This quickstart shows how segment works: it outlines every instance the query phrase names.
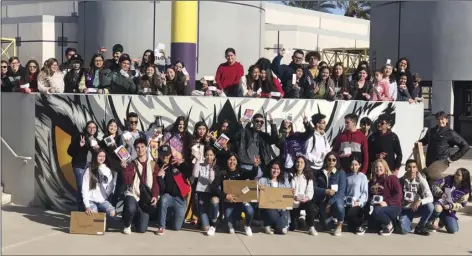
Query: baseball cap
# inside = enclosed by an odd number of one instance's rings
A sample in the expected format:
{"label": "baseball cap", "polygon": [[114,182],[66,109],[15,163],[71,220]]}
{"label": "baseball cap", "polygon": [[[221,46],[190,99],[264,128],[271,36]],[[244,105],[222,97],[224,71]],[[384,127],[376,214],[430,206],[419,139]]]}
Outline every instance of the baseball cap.
{"label": "baseball cap", "polygon": [[171,155],[171,148],[167,145],[162,145],[158,148],[158,152],[159,156],[167,156]]}

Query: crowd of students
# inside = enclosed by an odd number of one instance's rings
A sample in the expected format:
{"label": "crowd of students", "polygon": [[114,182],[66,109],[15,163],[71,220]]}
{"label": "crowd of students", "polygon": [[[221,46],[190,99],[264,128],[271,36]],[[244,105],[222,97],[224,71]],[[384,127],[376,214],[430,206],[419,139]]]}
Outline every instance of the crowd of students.
{"label": "crowd of students", "polygon": [[[359,123],[356,114],[345,115],[345,130],[335,138],[332,148],[326,136],[326,115],[303,116],[304,132],[294,132],[291,119],[283,120],[278,130],[270,115],[254,114],[251,119],[244,117],[235,125],[223,120],[213,132],[204,121],[197,122],[191,134],[188,129],[188,118],[179,116],[172,125],[165,127],[159,117],[146,131],[138,131],[139,119],[137,113],[128,113],[127,118],[127,130],[120,133],[114,120],[109,121],[103,138],[97,138],[97,123],[89,121],[81,134],[74,136],[68,149],[77,183],[77,207],[88,214],[99,211],[116,218],[116,203],[124,200],[122,219],[124,234],[131,234],[133,225],[138,233],[147,232],[150,218],[157,218],[157,235],[164,235],[167,229],[181,230],[189,206],[198,218],[198,226],[210,237],[222,229],[234,235],[243,212],[244,222],[241,227],[247,236],[252,236],[253,220],[262,221],[265,234],[286,234],[290,231],[304,229],[311,235],[317,235],[319,231],[331,232],[334,236],[340,236],[344,228],[359,235],[369,231],[386,236],[395,231],[406,234],[412,231],[413,218],[421,218],[414,229],[414,234],[425,235],[443,227],[450,233],[456,233],[460,227],[455,213],[465,206],[471,193],[470,172],[462,167],[455,174],[439,179],[431,179],[419,170],[418,163],[411,159],[406,160],[406,174],[398,178],[398,172],[403,160],[400,139],[391,129],[389,116],[381,115],[374,122],[365,116]],[[224,185],[226,180],[256,180],[261,191],[268,187],[291,188],[293,195],[293,209],[259,209],[258,204],[237,202],[235,195],[225,192]],[[438,126],[430,129],[421,141],[424,145],[428,145],[427,164],[440,160],[448,164],[461,158],[469,149],[469,145],[448,126],[446,113],[440,112],[436,114]],[[225,143],[215,144],[223,133],[228,139]],[[117,149],[129,153],[129,158],[116,153]],[[270,131],[263,130],[265,120],[269,122]],[[280,154],[275,156],[272,146],[279,148]],[[451,155],[451,148],[458,145],[459,150]]]}
{"label": "crowd of students", "polygon": [[[283,49],[273,60],[261,58],[245,72],[244,67],[236,60],[236,52],[232,47],[225,50],[226,62],[218,66],[215,76],[205,76],[196,83],[195,88],[189,85],[190,78],[183,62],[179,60],[171,61],[163,50],[156,53],[151,50],[146,50],[141,59],[133,59],[125,53],[122,45],[118,44],[113,47],[113,58],[105,60],[104,55],[105,49],[101,48],[98,53],[93,55],[88,66],[74,48],[68,48],[65,52],[66,62],[61,64],[54,58],[49,58],[41,67],[36,60],[29,60],[24,67],[16,56],[1,62],[1,91],[8,92],[73,93],[179,95],[275,98],[293,98],[339,100],[388,101],[406,101],[413,103],[423,101],[420,74],[410,72],[410,62],[405,58],[400,58],[394,67],[389,59],[381,69],[373,71],[366,61],[361,61],[352,75],[346,74],[343,63],[336,63],[331,67],[321,59],[320,53],[316,51],[309,52],[305,55],[302,50],[295,50],[289,65],[280,65],[284,53]],[[165,65],[156,65],[156,54],[163,57]]]}

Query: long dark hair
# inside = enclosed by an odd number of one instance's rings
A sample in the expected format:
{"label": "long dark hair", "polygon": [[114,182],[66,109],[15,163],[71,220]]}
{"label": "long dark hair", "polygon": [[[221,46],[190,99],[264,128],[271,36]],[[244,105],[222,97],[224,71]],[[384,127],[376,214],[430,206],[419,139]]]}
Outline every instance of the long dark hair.
{"label": "long dark hair", "polygon": [[[273,80],[272,71],[269,69],[264,69],[266,70],[261,70],[261,77],[262,91],[265,93],[275,92],[277,91],[274,84]],[[262,80],[262,71],[266,72],[266,79],[264,80]]]}
{"label": "long dark hair", "polygon": [[410,70],[410,64],[409,60],[405,57],[402,57],[398,59],[395,66],[396,72],[400,72],[399,66],[400,62],[404,60],[405,62],[406,60],[407,66],[405,72],[409,72]]}
{"label": "long dark hair", "polygon": [[98,162],[98,155],[103,152],[105,156],[105,160],[104,164],[106,165],[107,157],[106,159],[106,154],[105,150],[101,149],[100,149],[95,153],[97,154],[93,154],[93,160],[89,170],[89,189],[95,189],[97,185],[98,181],[99,173],[98,169],[100,165]]}
{"label": "long dark hair", "polygon": [[[336,63],[335,63],[332,69],[332,75],[331,77],[335,83],[335,86],[343,89],[343,90],[348,88],[347,77],[346,79],[345,69],[342,62],[338,62]],[[343,71],[343,73],[338,77],[336,77],[334,76],[336,67],[338,67],[338,66],[342,67]]]}
{"label": "long dark hair", "polygon": [[[94,75],[92,74],[99,68],[95,67],[95,58],[100,57],[102,60],[103,61],[105,60],[103,55],[99,53],[97,53],[93,55],[90,62],[89,67],[89,71],[88,69],[89,74],[90,74]],[[103,69],[104,65],[103,67],[103,64],[101,69]]]}
{"label": "long dark hair", "polygon": [[[255,65],[251,65],[248,70],[248,74],[246,76],[247,86],[250,87],[249,89],[256,91],[260,88],[261,88],[262,84],[261,78],[260,76],[258,80],[254,80],[252,76],[252,72],[256,69],[260,69],[258,70],[261,71],[261,69],[259,66]],[[254,84],[254,85],[251,84],[255,83]]]}
{"label": "long dark hair", "polygon": [[[142,60],[141,63],[141,67],[139,68],[143,68],[146,67],[151,64],[154,64],[155,62],[155,58],[154,51],[153,51],[149,49],[147,49],[143,54]],[[149,62],[145,63],[144,58],[145,54],[147,53],[149,52],[151,53],[149,57],[148,56],[148,61]]]}
{"label": "long dark hair", "polygon": [[303,170],[303,174],[307,180],[314,180],[313,173],[312,169],[311,168],[310,163],[305,157],[300,155],[295,158],[295,162],[292,168],[292,172],[294,176],[297,175],[296,162],[299,160],[297,159],[301,159],[304,161],[305,165]]}
{"label": "long dark hair", "polygon": [[36,65],[36,72],[34,74],[36,78],[39,73],[40,69],[39,63],[36,60],[32,59],[27,62],[25,68],[26,66],[26,75],[28,80],[30,78],[28,77],[32,74],[29,71],[28,65],[32,63]]}
{"label": "long dark hair", "polygon": [[465,168],[460,168],[456,171],[460,171],[462,175],[462,180],[460,185],[462,189],[466,192],[468,192],[470,198],[471,194],[471,189],[470,172]]}
{"label": "long dark hair", "polygon": [[98,134],[98,126],[96,122],[93,120],[89,120],[91,121],[88,121],[83,129],[83,132],[87,138],[91,136],[90,135],[87,130],[87,127],[91,124],[95,124],[96,128],[96,131],[94,135],[92,136],[95,138],[97,138]]}
{"label": "long dark hair", "polygon": [[325,157],[324,158],[323,163],[323,167],[321,168],[326,169],[327,169],[328,165],[328,159],[330,156],[334,156],[336,159],[336,164],[335,168],[339,168],[339,159],[335,153],[331,151],[332,152],[327,153]]}
{"label": "long dark hair", "polygon": [[198,128],[203,126],[207,129],[206,130],[204,137],[205,138],[208,133],[208,128],[207,124],[203,121],[199,121],[195,124],[194,128],[193,137],[194,142],[197,138],[198,134]]}
{"label": "long dark hair", "polygon": [[117,126],[117,130],[115,136],[118,135],[118,125],[115,119],[110,119],[107,124],[106,127],[106,129],[105,134],[107,135],[111,135],[109,131],[109,126],[113,123],[115,123]]}
{"label": "long dark hair", "polygon": [[278,158],[274,158],[276,159],[271,160],[267,166],[266,165],[266,170],[263,177],[265,177],[270,180],[272,179],[271,174],[271,170],[273,165],[278,165],[280,170],[280,172],[277,178],[277,182],[281,183],[285,183],[285,174],[283,170],[283,166]]}

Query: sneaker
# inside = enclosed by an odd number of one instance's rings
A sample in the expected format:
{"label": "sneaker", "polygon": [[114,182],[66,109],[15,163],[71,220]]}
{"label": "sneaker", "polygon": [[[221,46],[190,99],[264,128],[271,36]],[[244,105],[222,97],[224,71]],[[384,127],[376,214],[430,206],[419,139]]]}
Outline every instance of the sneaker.
{"label": "sneaker", "polygon": [[131,225],[128,227],[124,227],[123,232],[124,234],[129,235],[131,234]]}
{"label": "sneaker", "polygon": [[378,233],[382,236],[387,236],[391,235],[394,230],[393,226],[392,224],[390,228],[387,226],[383,227],[381,231]]}
{"label": "sneaker", "polygon": [[159,228],[158,231],[155,232],[155,235],[163,236],[165,233],[165,229],[163,228]]}
{"label": "sneaker", "polygon": [[216,232],[215,227],[211,226],[210,227],[207,232],[207,235],[210,236],[214,236],[215,234],[215,230]]}
{"label": "sneaker", "polygon": [[336,228],[334,234],[332,235],[337,236],[341,236],[342,234],[342,229],[340,228]]}
{"label": "sneaker", "polygon": [[367,227],[365,226],[361,226],[357,228],[356,231],[356,235],[364,235],[367,230]]}
{"label": "sneaker", "polygon": [[246,227],[244,228],[246,236],[252,236],[253,234],[251,229],[252,228],[248,226],[244,226]]}
{"label": "sneaker", "polygon": [[288,232],[288,228],[287,227],[282,229],[282,234],[287,234]]}
{"label": "sneaker", "polygon": [[266,234],[273,235],[271,234],[275,234],[274,233],[271,228],[270,226],[265,226],[264,230]]}
{"label": "sneaker", "polygon": [[309,231],[309,234],[313,236],[317,236],[318,234],[315,228],[316,227],[311,226],[313,227],[310,227],[308,233]]}
{"label": "sneaker", "polygon": [[415,234],[426,236],[430,236],[431,234],[426,228],[422,227],[416,227],[414,231]]}
{"label": "sneaker", "polygon": [[231,234],[235,234],[235,230],[232,223],[228,223],[229,233]]}

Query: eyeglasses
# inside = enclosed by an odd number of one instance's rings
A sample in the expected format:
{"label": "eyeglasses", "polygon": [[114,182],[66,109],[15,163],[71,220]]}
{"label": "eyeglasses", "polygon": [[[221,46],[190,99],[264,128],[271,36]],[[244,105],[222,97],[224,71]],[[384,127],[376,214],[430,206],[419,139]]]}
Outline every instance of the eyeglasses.
{"label": "eyeglasses", "polygon": [[338,160],[335,158],[328,158],[328,161],[331,162],[335,162]]}
{"label": "eyeglasses", "polygon": [[137,121],[129,121],[130,124],[137,124],[139,122]]}
{"label": "eyeglasses", "polygon": [[294,60],[303,61],[303,57],[298,57],[294,56],[293,58]]}

